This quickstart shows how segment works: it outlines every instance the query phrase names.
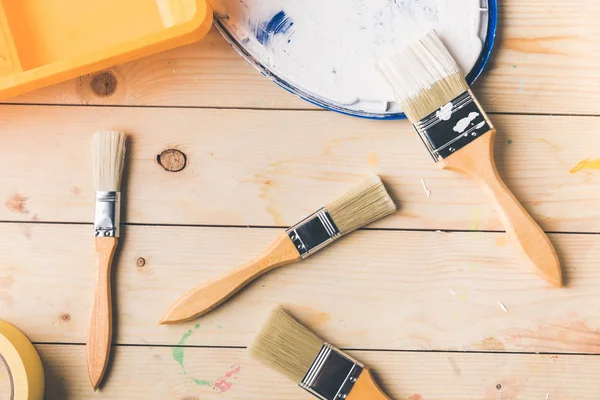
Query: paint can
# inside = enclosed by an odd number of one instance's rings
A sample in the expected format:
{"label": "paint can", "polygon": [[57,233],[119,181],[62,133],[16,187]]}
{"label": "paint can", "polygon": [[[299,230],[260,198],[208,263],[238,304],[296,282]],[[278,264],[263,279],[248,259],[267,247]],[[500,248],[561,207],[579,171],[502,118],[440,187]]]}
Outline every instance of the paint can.
{"label": "paint can", "polygon": [[215,25],[228,42],[251,64],[267,77],[288,91],[318,106],[353,116],[376,119],[398,119],[404,116],[391,91],[374,68],[376,60],[392,54],[405,44],[431,29],[436,29],[468,76],[467,80],[471,85],[484,70],[494,46],[498,19],[497,0],[237,0],[211,0],[215,13]]}

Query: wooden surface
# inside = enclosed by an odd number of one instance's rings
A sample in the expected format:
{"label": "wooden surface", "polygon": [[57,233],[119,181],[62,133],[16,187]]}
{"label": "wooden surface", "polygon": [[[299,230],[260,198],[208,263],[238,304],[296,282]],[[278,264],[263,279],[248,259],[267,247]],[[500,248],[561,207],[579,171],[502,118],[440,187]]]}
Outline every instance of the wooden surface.
{"label": "wooden surface", "polygon": [[[565,289],[553,289],[527,270],[504,235],[498,214],[474,182],[434,165],[408,123],[366,121],[319,110],[275,86],[245,62],[213,31],[204,41],[28,94],[0,105],[0,243],[0,317],[18,326],[36,343],[47,369],[48,399],[308,399],[308,394],[247,359],[245,348],[274,305],[283,304],[314,331],[371,366],[383,390],[396,400],[545,400],[597,399],[600,349],[600,189],[600,2],[592,0],[502,0],[499,44],[489,67],[474,89],[498,129],[495,150],[499,172],[511,190],[551,238],[563,265]],[[398,213],[336,243],[306,261],[270,272],[209,315],[183,325],[157,325],[167,306],[188,289],[245,262],[260,253],[288,226],[342,194],[359,176],[380,173],[400,207]],[[94,201],[90,155],[90,133],[100,129],[123,129],[133,136],[124,195],[122,239],[114,267],[115,309],[114,356],[103,389],[94,395],[87,379],[85,343],[96,271],[92,238]],[[0,399],[8,388],[5,374],[0,372]],[[422,179],[432,194],[428,198],[422,186]]]}

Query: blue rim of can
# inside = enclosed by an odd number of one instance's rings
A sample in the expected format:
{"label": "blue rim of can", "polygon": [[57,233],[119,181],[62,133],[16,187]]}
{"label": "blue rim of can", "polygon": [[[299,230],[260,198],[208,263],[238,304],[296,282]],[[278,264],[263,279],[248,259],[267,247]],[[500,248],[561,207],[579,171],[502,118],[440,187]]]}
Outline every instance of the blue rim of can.
{"label": "blue rim of can", "polygon": [[[265,76],[287,91],[299,97],[308,102],[325,109],[351,116],[369,119],[380,120],[389,120],[406,119],[405,113],[389,114],[379,114],[356,111],[351,111],[345,108],[329,103],[325,102],[321,99],[306,92],[287,81],[282,79],[268,69],[269,68],[258,61],[239,44],[235,38],[231,35],[223,24],[219,15],[215,14],[214,23],[215,26],[221,34],[236,51]],[[488,19],[486,39],[480,56],[477,62],[471,71],[465,78],[470,86],[479,78],[488,63],[494,48],[498,26],[498,0],[487,0],[488,12]]]}

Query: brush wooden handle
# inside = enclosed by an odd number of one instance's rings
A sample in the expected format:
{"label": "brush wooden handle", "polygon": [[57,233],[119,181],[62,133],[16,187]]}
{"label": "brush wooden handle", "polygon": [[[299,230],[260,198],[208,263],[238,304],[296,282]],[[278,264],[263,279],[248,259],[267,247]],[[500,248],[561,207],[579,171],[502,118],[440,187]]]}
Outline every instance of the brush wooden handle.
{"label": "brush wooden handle", "polygon": [[443,168],[464,174],[476,180],[492,198],[500,214],[501,220],[510,239],[519,249],[522,255],[542,278],[552,285],[558,287],[562,286],[562,276],[559,259],[553,246],[545,233],[527,212],[503,182],[498,173],[495,162],[493,145],[496,131],[494,129],[442,161]]}
{"label": "brush wooden handle", "polygon": [[364,367],[363,371],[362,371],[347,397],[346,400],[391,400],[379,387],[375,381],[368,367]]}
{"label": "brush wooden handle", "polygon": [[89,329],[87,345],[87,361],[89,378],[94,390],[97,390],[101,382],[107,367],[109,357],[112,338],[112,313],[111,290],[111,265],[118,242],[118,238],[108,237],[95,238],[96,259],[98,272],[97,273],[96,287]]}
{"label": "brush wooden handle", "polygon": [[300,261],[301,257],[298,251],[288,235],[284,233],[264,252],[258,257],[249,263],[221,277],[207,282],[189,291],[172,304],[160,322],[162,324],[178,323],[194,319],[208,312],[217,307],[258,277],[278,267]]}

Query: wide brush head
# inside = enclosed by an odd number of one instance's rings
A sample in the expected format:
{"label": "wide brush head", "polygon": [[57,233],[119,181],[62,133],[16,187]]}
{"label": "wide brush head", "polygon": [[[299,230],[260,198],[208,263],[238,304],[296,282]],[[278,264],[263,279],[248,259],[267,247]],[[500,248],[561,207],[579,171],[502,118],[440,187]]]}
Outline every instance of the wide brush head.
{"label": "wide brush head", "polygon": [[287,377],[296,384],[300,384],[325,342],[293,318],[281,307],[277,307],[272,312],[269,318],[257,335],[249,348],[249,355],[261,363]]}
{"label": "wide brush head", "polygon": [[376,174],[368,177],[337,200],[331,203],[325,207],[342,235],[347,234],[395,212],[396,206],[386,190],[380,178]]}
{"label": "wide brush head", "polygon": [[416,123],[468,90],[469,87],[460,68],[446,47],[436,33],[432,31],[423,37],[395,55],[379,62],[376,66],[392,87],[401,105],[402,109],[412,123]]}
{"label": "wide brush head", "polygon": [[125,159],[126,147],[126,134],[118,131],[101,131],[94,134],[92,140],[92,156],[95,191],[120,191],[121,181]]}

